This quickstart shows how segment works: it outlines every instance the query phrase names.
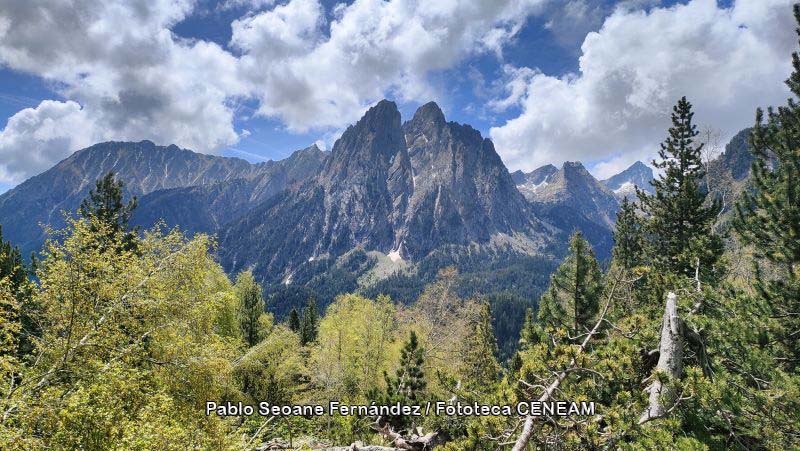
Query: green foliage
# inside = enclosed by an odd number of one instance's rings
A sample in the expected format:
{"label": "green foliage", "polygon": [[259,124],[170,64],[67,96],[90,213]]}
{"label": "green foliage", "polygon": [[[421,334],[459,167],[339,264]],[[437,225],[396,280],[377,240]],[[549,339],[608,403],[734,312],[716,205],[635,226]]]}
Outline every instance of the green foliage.
{"label": "green foliage", "polygon": [[[770,331],[784,346],[789,368],[796,368],[800,362],[800,350],[797,333],[800,328],[800,188],[797,183],[800,172],[800,106],[796,103],[800,93],[800,57],[795,51],[792,56],[793,71],[786,83],[794,96],[784,106],[768,110],[766,121],[762,109],[757,111],[756,124],[752,131],[750,144],[755,158],[751,169],[753,190],[746,192],[737,207],[737,219],[734,224],[744,242],[753,246],[757,259],[755,266],[756,279],[754,285],[760,297],[765,300],[772,315],[780,319],[777,329]],[[800,22],[800,8],[795,6],[795,17]]]}
{"label": "green foliage", "polygon": [[624,268],[629,270],[642,264],[644,260],[643,249],[643,242],[644,238],[641,229],[641,223],[636,213],[636,206],[626,198],[622,200],[615,225],[614,236],[614,245],[612,253],[612,257],[614,262]]}
{"label": "green foliage", "polygon": [[[400,352],[400,359],[394,377],[390,377],[387,372],[383,372],[386,383],[386,391],[379,404],[390,405],[397,403],[404,405],[418,405],[423,399],[426,393],[427,384],[423,368],[424,362],[424,349],[420,347],[416,333],[411,331],[408,339],[403,346]],[[390,416],[381,419],[383,424],[388,423],[397,431],[413,425],[413,418],[405,416]]]}
{"label": "green foliage", "polygon": [[648,257],[658,270],[693,277],[696,271],[706,280],[716,275],[715,266],[722,253],[722,239],[713,232],[712,227],[721,208],[720,204],[716,199],[706,206],[707,193],[703,191],[701,182],[705,174],[701,153],[704,144],[695,144],[694,139],[699,134],[693,121],[692,105],[683,96],[673,108],[672,125],[659,151],[660,160],[652,163],[664,172],[655,180],[651,182],[655,190],[655,195],[649,195],[639,189],[637,193],[646,217],[644,224]]}
{"label": "green foliage", "polygon": [[538,314],[538,320],[542,323],[554,328],[567,328],[572,330],[572,337],[576,337],[591,328],[591,322],[599,309],[599,299],[602,289],[601,271],[589,244],[582,237],[581,232],[576,232],[573,236],[570,243],[570,253],[552,276],[549,289],[542,297]]}
{"label": "green foliage", "polygon": [[318,333],[318,314],[316,301],[314,297],[309,297],[307,301],[306,306],[303,311],[303,317],[299,327],[301,343],[305,345],[316,340]]}
{"label": "green foliage", "polygon": [[491,322],[492,315],[489,304],[483,303],[480,309],[479,314],[474,323],[472,332],[468,337],[466,345],[466,352],[464,357],[463,382],[465,388],[472,391],[481,392],[492,388],[497,381],[500,373],[500,367],[496,358],[498,350],[496,341]]}
{"label": "green foliage", "polygon": [[105,234],[104,239],[99,241],[98,245],[107,245],[111,243],[116,243],[120,250],[133,251],[137,242],[136,237],[136,230],[128,231],[128,224],[137,205],[136,197],[131,198],[127,204],[123,203],[123,191],[124,183],[120,180],[116,180],[113,172],[109,172],[103,178],[96,181],[95,186],[89,193],[89,197],[83,200],[78,211],[80,217],[88,219],[90,225],[96,222],[103,223],[107,227],[99,228],[92,228],[92,232],[97,233],[102,230]]}
{"label": "green foliage", "polygon": [[265,339],[250,349],[237,362],[233,370],[234,375],[243,391],[252,401],[265,401],[275,405],[291,404],[295,393],[301,386],[302,377],[305,371],[300,352],[300,341],[296,334],[282,326],[277,326]]}
{"label": "green foliage", "polygon": [[256,281],[251,271],[243,271],[237,277],[235,286],[236,296],[238,300],[238,310],[237,310],[241,334],[247,344],[251,347],[256,345],[265,335],[271,325],[271,319],[265,313],[265,307],[261,287]]}
{"label": "green foliage", "polygon": [[296,332],[294,333],[299,333],[301,329],[301,325],[299,315],[296,309],[293,308],[290,312],[289,316],[288,325],[291,331]]}

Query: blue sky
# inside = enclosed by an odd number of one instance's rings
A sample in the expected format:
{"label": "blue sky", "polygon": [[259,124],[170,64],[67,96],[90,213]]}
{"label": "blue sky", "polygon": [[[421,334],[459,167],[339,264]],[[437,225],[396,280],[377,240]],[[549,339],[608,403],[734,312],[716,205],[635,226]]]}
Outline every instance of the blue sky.
{"label": "blue sky", "polygon": [[[637,160],[652,158],[668,124],[669,106],[682,94],[694,101],[702,124],[726,138],[751,122],[754,107],[781,101],[787,93],[779,82],[789,74],[789,54],[794,47],[789,0],[741,0],[737,2],[630,0],[514,0],[419,3],[412,0],[361,0],[345,4],[324,0],[228,0],[224,1],[161,0],[139,4],[114,0],[80,0],[87,8],[33,1],[29,4],[0,0],[0,18],[13,25],[0,31],[0,115],[6,125],[0,133],[0,191],[48,167],[77,149],[103,139],[147,140],[256,161],[281,158],[318,140],[330,147],[342,129],[383,96],[397,101],[404,119],[409,119],[418,105],[436,99],[449,119],[469,124],[493,139],[508,168],[530,170],[546,163],[559,164],[567,160],[581,160],[599,177],[607,176]],[[753,68],[736,62],[751,61]]]}

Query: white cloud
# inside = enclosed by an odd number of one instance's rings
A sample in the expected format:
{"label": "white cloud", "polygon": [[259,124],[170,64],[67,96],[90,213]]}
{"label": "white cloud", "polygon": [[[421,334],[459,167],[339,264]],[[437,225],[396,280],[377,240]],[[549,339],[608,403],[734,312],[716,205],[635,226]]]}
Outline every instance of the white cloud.
{"label": "white cloud", "polygon": [[469,55],[478,52],[502,53],[502,46],[518,32],[527,16],[538,11],[545,0],[474,0],[469,2],[445,0],[435,2],[414,0],[357,0],[350,5],[338,5],[334,10],[334,19],[326,26],[330,33],[321,33],[320,26],[324,21],[322,8],[316,0],[293,0],[286,4],[234,23],[232,43],[243,52],[241,68],[260,101],[259,114],[279,118],[292,130],[305,131],[312,127],[339,127],[356,119],[368,105],[390,93],[400,101],[428,100],[437,96],[425,79],[429,72],[452,67]]}
{"label": "white cloud", "polygon": [[46,170],[55,162],[67,157],[76,148],[85,147],[93,143],[93,139],[97,138],[92,122],[87,118],[84,110],[75,102],[70,101],[64,102],[45,100],[35,108],[26,108],[17,113],[9,119],[6,126],[0,133],[0,183],[16,184],[29,176]]}
{"label": "white cloud", "polygon": [[[271,0],[229,0],[219,8],[245,8],[244,17],[233,22],[230,50],[206,41],[184,39],[172,33],[170,28],[195,12],[197,0],[28,0],[0,0],[0,65],[40,76],[53,86],[84,123],[81,128],[61,131],[70,139],[37,141],[38,148],[53,146],[52,151],[41,150],[40,156],[55,159],[97,139],[135,140],[148,139],[164,144],[172,143],[206,153],[217,153],[240,139],[234,127],[237,103],[248,98],[258,100],[257,114],[280,119],[290,131],[305,131],[313,127],[326,132],[339,129],[358,118],[367,106],[386,96],[404,100],[427,100],[438,95],[426,80],[429,72],[453,67],[469,55],[481,52],[502,53],[503,46],[518,33],[528,15],[537,12],[546,0],[445,0],[433,2],[420,0],[361,0],[333,7],[330,23],[318,0],[291,0],[279,3]],[[0,156],[6,179],[26,177],[48,164],[14,165]],[[9,147],[22,139],[9,141],[4,154],[13,156],[24,150]],[[15,136],[19,132],[10,126],[2,133]]]}
{"label": "white cloud", "polygon": [[[179,39],[168,29],[192,12],[193,0],[125,1],[77,0],[61,2],[0,0],[0,56],[0,63],[10,68],[38,75],[49,81],[62,96],[73,101],[66,104],[73,110],[80,105],[83,128],[62,131],[72,139],[43,141],[36,146],[53,146],[52,151],[42,151],[41,156],[59,157],[99,138],[125,140],[149,139],[164,144],[173,143],[202,152],[215,153],[239,139],[233,127],[233,101],[248,93],[236,74],[237,59],[217,45],[209,42]],[[12,177],[26,177],[36,173],[15,171]],[[10,122],[3,134],[14,134]],[[50,108],[38,114],[52,114]],[[31,170],[42,165],[32,163]],[[27,131],[37,137],[32,127]],[[6,148],[6,154],[16,153]],[[29,115],[27,110],[17,114]]]}
{"label": "white cloud", "polygon": [[[607,18],[599,32],[588,34],[582,46],[579,73],[557,78],[522,68],[508,70],[508,98],[496,100],[497,107],[506,108],[515,100],[522,111],[519,116],[490,131],[503,160],[511,167],[529,170],[544,164],[572,160],[594,161],[611,157],[620,166],[654,153],[665,136],[671,107],[681,95],[686,95],[695,107],[695,122],[722,130],[727,137],[753,122],[755,106],[779,103],[789,95],[782,82],[790,72],[790,54],[795,44],[790,0],[739,0],[729,10],[718,7],[715,0],[691,0],[688,4],[645,11],[620,7]],[[525,84],[524,94],[520,94],[520,84]]]}

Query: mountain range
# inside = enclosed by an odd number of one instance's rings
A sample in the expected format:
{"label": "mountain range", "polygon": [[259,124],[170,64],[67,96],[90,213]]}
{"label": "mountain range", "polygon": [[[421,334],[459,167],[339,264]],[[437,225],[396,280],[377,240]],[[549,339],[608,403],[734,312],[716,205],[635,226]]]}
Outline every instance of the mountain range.
{"label": "mountain range", "polygon": [[[475,286],[486,281],[468,275],[487,270],[522,281],[534,261],[543,268],[535,286],[546,284],[548,261],[556,261],[563,253],[569,236],[575,229],[583,232],[600,258],[608,258],[612,244],[612,229],[621,198],[633,196],[635,186],[648,191],[654,171],[640,161],[613,177],[599,181],[579,162],[565,162],[560,169],[550,164],[528,173],[508,171],[490,140],[468,125],[448,121],[434,102],[423,105],[404,123],[394,102],[383,100],[368,110],[358,122],[347,128],[328,153],[314,146],[299,150],[284,160],[253,164],[241,159],[200,154],[173,146],[158,146],[151,142],[104,142],[79,151],[54,166],[0,196],[0,222],[5,236],[27,253],[38,250],[47,235],[41,225],[57,228],[64,224],[62,211],[74,212],[96,180],[111,171],[125,183],[125,196],[137,196],[139,202],[132,222],[147,228],[159,222],[179,227],[188,233],[213,233],[219,237],[219,260],[231,274],[248,267],[268,286],[313,285],[328,273],[345,274],[348,289],[379,283],[385,279],[428,280],[443,266],[456,265]],[[723,155],[710,166],[726,180],[746,179],[748,159],[746,130],[733,139]],[[537,294],[517,287],[527,298]]]}

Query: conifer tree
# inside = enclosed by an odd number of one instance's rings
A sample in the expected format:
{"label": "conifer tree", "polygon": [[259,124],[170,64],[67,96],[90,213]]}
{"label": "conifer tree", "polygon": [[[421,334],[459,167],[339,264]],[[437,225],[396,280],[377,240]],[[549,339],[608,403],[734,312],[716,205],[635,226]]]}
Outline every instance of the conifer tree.
{"label": "conifer tree", "polygon": [[288,324],[291,331],[298,333],[300,332],[300,326],[301,328],[300,319],[297,311],[294,307],[290,312],[289,317]]}
{"label": "conifer tree", "polygon": [[491,310],[488,303],[484,303],[481,308],[473,330],[468,338],[465,348],[464,365],[465,369],[464,373],[466,386],[481,391],[490,387],[496,382],[500,369],[496,356],[498,350],[495,335],[491,323]]}
{"label": "conifer tree", "polygon": [[622,202],[617,217],[614,233],[613,261],[625,269],[630,269],[641,264],[643,259],[642,252],[643,237],[641,229],[641,224],[636,214],[636,206],[625,197]]}
{"label": "conifer tree", "polygon": [[519,346],[519,350],[523,351],[540,342],[542,337],[542,332],[541,328],[537,322],[533,309],[527,308],[525,315],[525,320],[522,328],[520,332]]}
{"label": "conifer tree", "polygon": [[303,316],[300,328],[301,344],[305,345],[316,340],[318,331],[318,312],[315,298],[313,296],[308,298],[306,306],[303,311]]}
{"label": "conifer tree", "polygon": [[238,312],[240,328],[245,342],[251,347],[255,345],[263,338],[261,332],[261,319],[265,312],[265,304],[262,295],[262,291],[260,286],[256,281],[251,271],[247,270],[242,272],[237,276],[236,285],[236,292],[238,300]]}
{"label": "conifer tree", "polygon": [[[123,191],[124,183],[120,180],[116,180],[113,172],[109,172],[103,178],[96,181],[95,188],[91,189],[88,197],[82,201],[78,211],[80,216],[87,219],[95,219],[108,225],[106,242],[116,241],[112,238],[118,235],[123,236],[121,250],[136,250],[136,228],[129,230],[129,223],[138,202],[135,195],[127,204],[123,203]],[[97,232],[96,227],[92,225],[92,232]]]}
{"label": "conifer tree", "polygon": [[[415,332],[411,330],[409,339],[402,347],[399,365],[393,378],[384,372],[384,377],[386,381],[386,393],[380,403],[385,404],[392,404],[399,403],[405,405],[412,405],[421,401],[425,393],[427,386],[423,369],[424,361],[424,349],[419,346],[418,338]],[[408,425],[409,418],[402,416],[390,416],[384,419],[397,430]]]}
{"label": "conifer tree", "polygon": [[707,193],[702,188],[702,179],[705,173],[701,152],[704,144],[695,144],[694,138],[699,134],[693,121],[692,105],[683,96],[673,108],[672,124],[659,152],[660,161],[653,161],[654,165],[664,172],[652,183],[656,194],[650,195],[637,189],[637,194],[647,218],[644,225],[647,238],[648,256],[657,268],[676,274],[693,276],[698,269],[705,278],[710,275],[723,250],[721,238],[713,233],[712,227],[721,207],[717,199],[706,206]]}
{"label": "conifer tree", "polygon": [[[800,329],[800,185],[800,105],[796,102],[800,95],[800,57],[796,51],[792,55],[793,71],[786,83],[794,97],[787,100],[787,105],[768,109],[765,122],[764,112],[758,108],[756,115],[756,124],[750,136],[750,146],[755,157],[751,170],[753,190],[746,191],[736,207],[737,213],[734,225],[744,242],[753,246],[758,259],[766,260],[771,276],[763,265],[755,261],[757,291],[772,311],[771,316],[778,319],[783,329],[777,332],[778,338],[789,350],[789,368],[796,368],[800,362],[800,347],[797,334]],[[800,6],[794,5],[795,20],[800,24]]]}
{"label": "conifer tree", "polygon": [[597,312],[599,307],[599,298],[602,288],[601,273],[599,265],[589,244],[582,236],[580,232],[576,232],[570,240],[570,253],[551,277],[550,286],[548,290],[542,297],[538,314],[539,323],[553,327],[572,330],[572,336],[576,337],[591,327],[590,322]]}

